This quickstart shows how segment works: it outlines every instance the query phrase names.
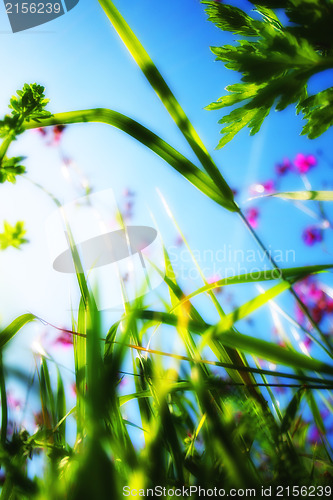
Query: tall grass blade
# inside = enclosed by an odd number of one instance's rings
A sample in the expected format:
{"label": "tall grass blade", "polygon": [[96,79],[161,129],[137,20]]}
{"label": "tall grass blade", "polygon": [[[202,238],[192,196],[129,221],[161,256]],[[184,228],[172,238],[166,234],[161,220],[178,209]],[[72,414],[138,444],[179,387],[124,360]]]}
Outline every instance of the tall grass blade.
{"label": "tall grass blade", "polygon": [[[74,111],[56,114],[47,119],[43,120],[43,127],[89,122],[92,123],[105,123],[121,130],[137,140],[151,150],[174,168],[178,172],[198,189],[217,203],[229,210],[235,210],[233,203],[224,197],[209,176],[157,135],[136,121],[122,114],[112,110],[103,108],[97,108],[88,110]],[[41,123],[32,120],[24,123],[25,129],[32,129],[40,127]]]}
{"label": "tall grass blade", "polygon": [[205,169],[224,197],[226,202],[225,207],[232,211],[238,211],[238,207],[233,200],[233,193],[210,156],[200,138],[172,92],[159,71],[145,50],[141,43],[114,5],[111,0],[98,0],[101,6],[120,37],[135,61],[162,102]]}

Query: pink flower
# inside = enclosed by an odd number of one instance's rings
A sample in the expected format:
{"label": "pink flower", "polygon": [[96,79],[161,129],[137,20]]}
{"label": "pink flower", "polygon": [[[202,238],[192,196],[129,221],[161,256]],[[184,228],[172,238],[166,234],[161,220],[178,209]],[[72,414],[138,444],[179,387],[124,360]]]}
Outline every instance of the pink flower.
{"label": "pink flower", "polygon": [[310,312],[313,320],[317,323],[320,323],[323,317],[324,313],[324,311],[318,306],[316,306],[312,308]]}
{"label": "pink flower", "polygon": [[177,234],[175,241],[175,245],[178,247],[182,246],[184,243],[184,241],[181,235],[179,234]]}
{"label": "pink flower", "polygon": [[57,125],[53,127],[53,145],[58,145],[62,137],[64,130],[67,127],[64,125]]}
{"label": "pink flower", "polygon": [[318,288],[318,286],[316,282],[310,282],[309,286],[307,290],[307,296],[314,301],[319,303],[324,297],[325,295],[322,289]]}
{"label": "pink flower", "polygon": [[313,167],[317,164],[317,162],[316,158],[312,155],[305,155],[301,153],[298,153],[294,161],[294,165],[299,173],[304,174],[306,173]]}
{"label": "pink flower", "polygon": [[276,171],[277,175],[281,176],[286,174],[287,172],[292,170],[292,164],[290,160],[286,158],[284,159],[283,159],[282,163],[276,164]]}
{"label": "pink flower", "polygon": [[255,208],[249,208],[246,213],[246,217],[251,227],[256,228],[258,224],[259,211]]}
{"label": "pink flower", "polygon": [[41,137],[45,137],[47,134],[47,132],[45,128],[38,128],[34,130],[36,131],[34,132],[37,132]]}
{"label": "pink flower", "polygon": [[303,235],[302,236],[304,241],[306,245],[311,246],[317,242],[321,242],[323,238],[322,233],[322,231],[318,228],[314,226],[310,226],[303,231]]}
{"label": "pink flower", "polygon": [[273,180],[269,180],[264,183],[263,184],[264,189],[265,193],[271,193],[275,191],[275,184]]}
{"label": "pink flower", "polygon": [[130,190],[129,188],[126,188],[123,193],[123,196],[126,197],[133,197],[135,196],[135,192]]}
{"label": "pink flower", "polygon": [[58,344],[64,347],[72,346],[73,344],[73,337],[72,333],[66,330],[62,330],[64,331],[61,331],[57,338],[55,339],[54,344]]}
{"label": "pink flower", "polygon": [[15,396],[13,396],[11,392],[8,392],[7,395],[7,401],[8,407],[14,410],[17,410],[21,408],[22,404]]}
{"label": "pink flower", "polygon": [[304,341],[304,345],[308,351],[309,351],[313,343],[312,339],[310,337],[306,337]]}
{"label": "pink flower", "polygon": [[316,426],[312,426],[310,429],[308,436],[308,438],[309,442],[313,445],[320,441],[320,433],[317,427]]}
{"label": "pink flower", "polygon": [[275,191],[275,184],[273,180],[269,180],[263,183],[257,183],[250,186],[250,192],[253,194],[262,194],[267,193],[267,194],[271,193]]}
{"label": "pink flower", "polygon": [[295,314],[296,316],[296,320],[298,323],[298,324],[302,325],[304,322],[305,317],[304,313],[298,304],[296,304]]}

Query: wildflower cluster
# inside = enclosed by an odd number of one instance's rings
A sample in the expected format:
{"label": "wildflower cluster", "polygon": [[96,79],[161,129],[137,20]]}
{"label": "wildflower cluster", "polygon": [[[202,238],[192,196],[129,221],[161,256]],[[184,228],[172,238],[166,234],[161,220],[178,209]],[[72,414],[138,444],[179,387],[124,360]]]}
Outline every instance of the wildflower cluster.
{"label": "wildflower cluster", "polygon": [[[295,285],[295,289],[297,292],[300,299],[310,312],[311,316],[316,323],[320,324],[325,318],[330,317],[332,318],[333,310],[333,298],[328,295],[323,289],[319,281],[310,276]],[[297,320],[300,324],[305,325],[307,321],[303,312],[298,304],[296,304],[296,316]]]}
{"label": "wildflower cluster", "polygon": [[[280,162],[275,165],[275,178],[252,184],[249,188],[249,192],[253,198],[260,196],[271,195],[278,191],[279,185],[282,178],[289,174],[294,174],[298,175],[308,191],[311,185],[307,175],[312,169],[318,165],[318,161],[317,156],[310,154],[298,153],[294,159],[285,158]],[[324,238],[324,231],[332,226],[327,218],[321,205],[318,205],[319,211],[310,213],[317,219],[317,224],[312,224],[302,229],[301,237],[304,243],[309,246],[322,242]],[[260,215],[260,210],[256,207],[251,207],[246,210],[246,216],[249,223],[253,228],[257,228],[259,223]],[[298,203],[298,208],[301,208]]]}

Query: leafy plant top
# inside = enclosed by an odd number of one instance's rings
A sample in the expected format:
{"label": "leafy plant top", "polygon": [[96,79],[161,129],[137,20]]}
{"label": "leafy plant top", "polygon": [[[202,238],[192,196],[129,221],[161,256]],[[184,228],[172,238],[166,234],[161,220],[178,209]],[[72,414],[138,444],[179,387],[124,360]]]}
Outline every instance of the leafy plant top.
{"label": "leafy plant top", "polygon": [[[332,33],[333,15],[333,0],[249,0],[256,8],[249,14],[237,7],[214,1],[203,1],[207,6],[206,10],[209,20],[222,30],[231,32],[242,37],[234,44],[211,48],[212,52],[229,68],[241,74],[241,82],[226,87],[228,94],[207,106],[207,109],[214,110],[236,105],[240,105],[219,121],[223,126],[221,132],[223,136],[219,143],[218,148],[224,147],[245,125],[249,127],[252,135],[258,132],[264,120],[272,108],[280,111],[292,104],[296,105],[297,113],[302,112],[306,123],[301,133],[313,139],[325,132],[333,123],[333,88],[328,88],[314,95],[308,95],[308,81],[314,75],[328,69],[333,68],[333,37]],[[284,26],[278,16],[287,19]]]}

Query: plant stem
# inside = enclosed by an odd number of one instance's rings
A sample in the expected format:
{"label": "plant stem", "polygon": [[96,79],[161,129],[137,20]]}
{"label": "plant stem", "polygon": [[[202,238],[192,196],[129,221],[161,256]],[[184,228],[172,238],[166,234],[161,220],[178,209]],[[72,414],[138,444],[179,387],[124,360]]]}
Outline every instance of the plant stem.
{"label": "plant stem", "polygon": [[[333,359],[332,351],[332,347],[329,341],[317,324],[313,319],[307,307],[303,303],[295,291],[291,284],[289,291],[292,295],[296,301],[298,305],[309,321],[312,327],[316,330],[324,344],[326,345],[330,353],[330,355]],[[283,281],[290,282],[287,278],[283,277],[283,270],[279,267],[261,239],[258,235],[254,230],[244,215],[240,210],[239,215],[241,219],[258,245],[264,252],[271,264],[273,268],[277,270],[280,274]]]}
{"label": "plant stem", "polygon": [[5,377],[4,373],[2,355],[2,351],[0,351],[0,382],[1,404],[1,435],[0,437],[2,445],[4,445],[6,441],[7,435],[8,415],[7,398],[5,382]]}
{"label": "plant stem", "polygon": [[13,130],[11,130],[7,136],[3,141],[1,144],[0,149],[0,166],[3,159],[6,154],[9,147],[11,143],[15,138],[15,131]]}

